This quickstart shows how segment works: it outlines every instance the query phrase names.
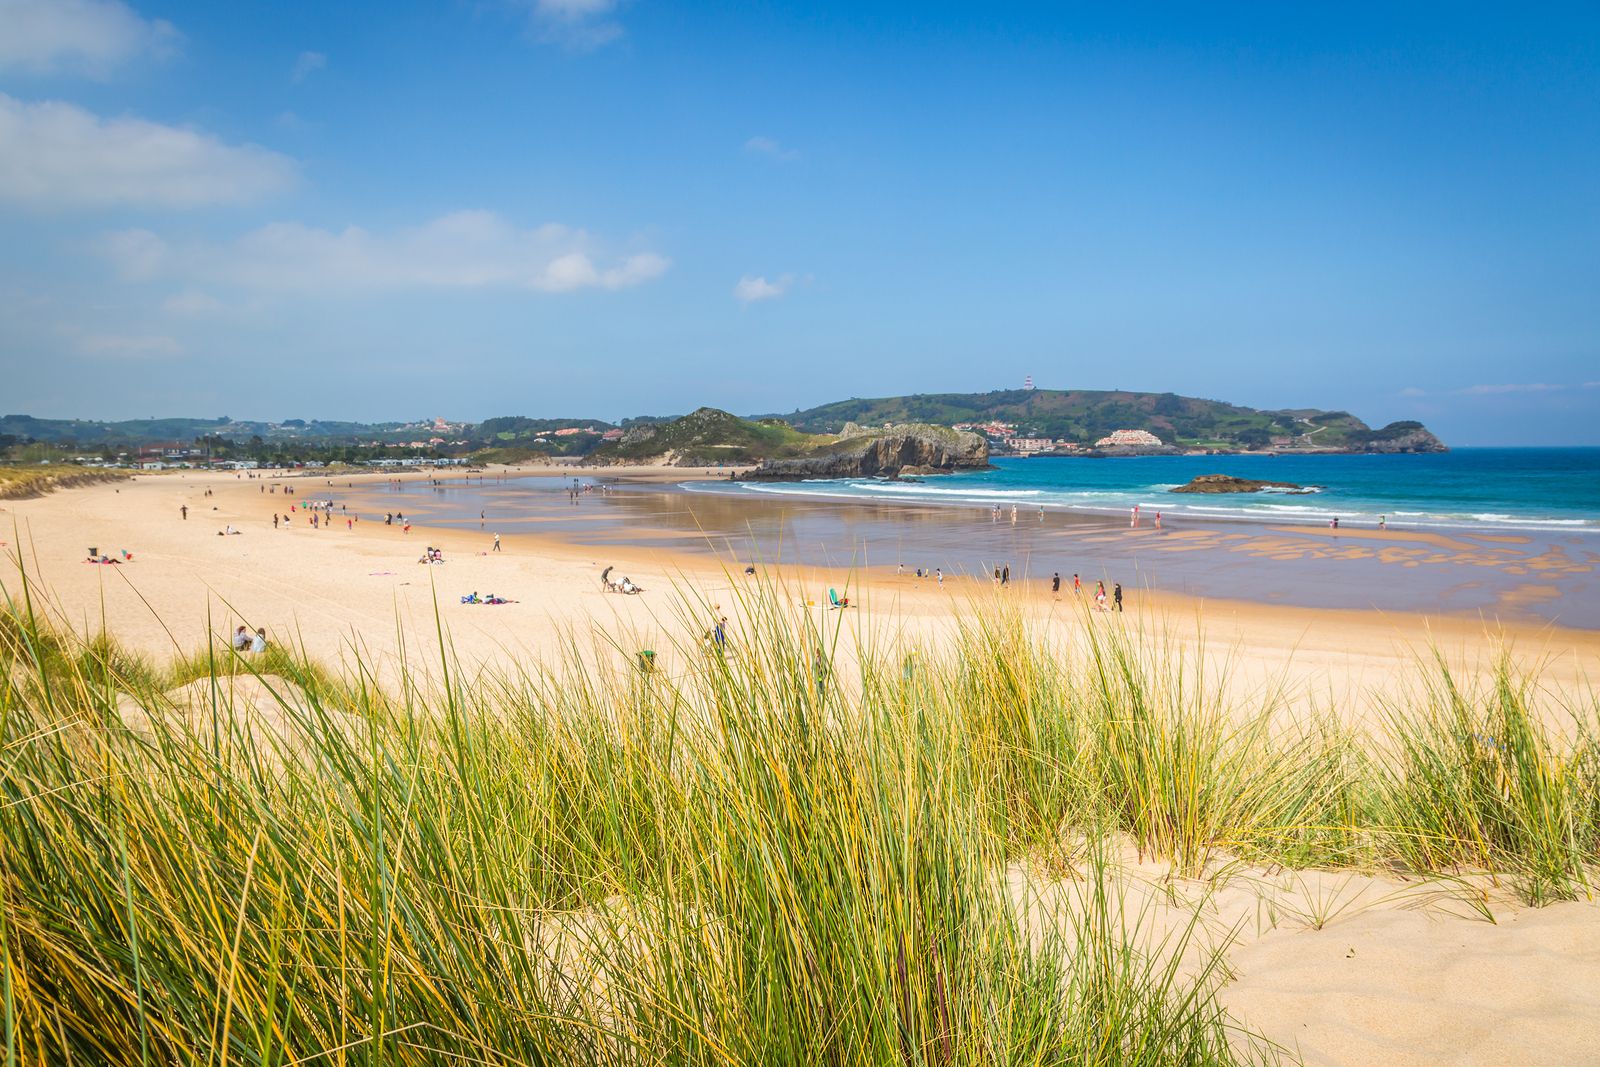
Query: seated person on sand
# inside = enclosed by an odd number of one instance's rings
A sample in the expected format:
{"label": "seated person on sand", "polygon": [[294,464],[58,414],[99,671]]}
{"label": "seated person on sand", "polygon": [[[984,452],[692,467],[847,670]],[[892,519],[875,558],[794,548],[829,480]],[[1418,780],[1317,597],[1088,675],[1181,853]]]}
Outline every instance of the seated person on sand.
{"label": "seated person on sand", "polygon": [[267,648],[267,640],[265,636],[264,628],[258,628],[251,643],[250,650],[256,653],[264,653]]}
{"label": "seated person on sand", "polygon": [[631,579],[625,576],[618,585],[618,589],[625,594],[635,594],[643,591],[642,587],[638,586],[631,582]]}
{"label": "seated person on sand", "polygon": [[251,636],[246,626],[240,625],[236,630],[231,640],[232,648],[236,651],[245,651],[251,646]]}

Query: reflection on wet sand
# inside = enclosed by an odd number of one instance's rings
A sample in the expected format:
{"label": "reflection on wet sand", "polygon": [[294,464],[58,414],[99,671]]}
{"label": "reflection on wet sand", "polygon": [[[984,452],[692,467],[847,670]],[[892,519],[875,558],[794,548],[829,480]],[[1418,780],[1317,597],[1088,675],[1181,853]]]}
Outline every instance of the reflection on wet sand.
{"label": "reflection on wet sand", "polygon": [[1010,566],[1014,580],[1047,580],[1053,571],[1190,595],[1326,607],[1532,616],[1584,628],[1600,628],[1600,546],[1581,534],[1538,537],[1431,531],[1334,529],[1208,520],[1202,524],[1167,519],[1164,529],[1130,526],[1106,516],[1057,511],[994,515],[988,507],[976,508],[737,496],[655,484],[610,483],[573,496],[569,479],[527,478],[486,485],[455,482],[378,487],[360,499],[364,516],[402,509],[417,524],[469,528],[496,525],[583,544],[644,546],[711,553],[733,564],[757,560],[827,566],[941,568],[948,574],[990,574],[995,567]]}

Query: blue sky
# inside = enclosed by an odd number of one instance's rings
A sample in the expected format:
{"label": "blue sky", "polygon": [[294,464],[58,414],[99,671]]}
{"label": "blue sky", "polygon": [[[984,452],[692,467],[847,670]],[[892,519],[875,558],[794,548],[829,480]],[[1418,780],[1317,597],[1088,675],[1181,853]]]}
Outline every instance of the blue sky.
{"label": "blue sky", "polygon": [[0,343],[6,412],[96,417],[387,418],[667,414],[706,403],[745,413],[784,411],[846,397],[1015,387],[1029,373],[1043,386],[1169,390],[1261,406],[1346,408],[1374,423],[1420,417],[1454,444],[1600,444],[1600,9],[1265,5],[1235,8],[1093,5],[668,3],[661,0],[491,0],[322,5],[91,0],[0,0]]}

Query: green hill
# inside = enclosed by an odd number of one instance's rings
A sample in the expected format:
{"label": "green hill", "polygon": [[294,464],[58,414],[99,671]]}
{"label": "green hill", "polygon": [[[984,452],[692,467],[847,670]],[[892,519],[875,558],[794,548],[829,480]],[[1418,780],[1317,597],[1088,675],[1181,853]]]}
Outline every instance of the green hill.
{"label": "green hill", "polygon": [[651,462],[668,455],[677,466],[705,466],[719,463],[743,465],[770,459],[803,455],[831,439],[802,433],[780,420],[747,420],[717,409],[703,407],[690,414],[671,421],[633,424],[621,440],[604,444],[593,451],[585,462],[604,464]]}
{"label": "green hill", "polygon": [[933,394],[840,401],[780,417],[798,429],[814,433],[837,433],[848,421],[875,427],[889,423],[924,422],[944,424],[999,422],[1015,425],[1017,435],[1063,439],[1087,446],[1117,429],[1145,429],[1169,445],[1186,448],[1428,451],[1443,447],[1417,422],[1394,423],[1376,430],[1347,412],[1314,410],[1264,411],[1228,403],[1167,393],[1043,389],[1039,390],[1005,390],[979,394]]}

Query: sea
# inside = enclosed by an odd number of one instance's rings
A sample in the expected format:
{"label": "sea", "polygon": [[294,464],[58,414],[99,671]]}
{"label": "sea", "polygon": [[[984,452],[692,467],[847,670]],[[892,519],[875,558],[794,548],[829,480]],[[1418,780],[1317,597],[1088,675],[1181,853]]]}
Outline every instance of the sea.
{"label": "sea", "polygon": [[[1239,455],[1094,458],[998,457],[993,469],[911,480],[848,479],[791,483],[684,483],[689,491],[985,508],[1129,514],[1135,505],[1151,521],[1157,511],[1170,516],[1286,524],[1328,525],[1335,517],[1344,525],[1372,526],[1382,517],[1392,527],[1586,534],[1600,534],[1600,448],[1462,448],[1443,453],[1410,455]],[[1173,494],[1170,490],[1208,473],[1297,484],[1314,491],[1208,495]]]}

